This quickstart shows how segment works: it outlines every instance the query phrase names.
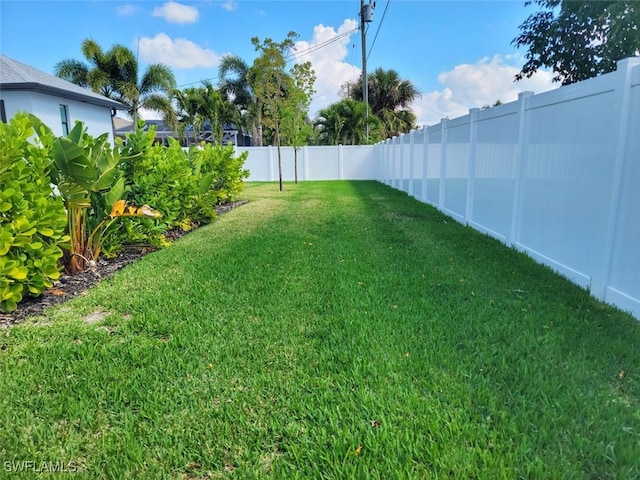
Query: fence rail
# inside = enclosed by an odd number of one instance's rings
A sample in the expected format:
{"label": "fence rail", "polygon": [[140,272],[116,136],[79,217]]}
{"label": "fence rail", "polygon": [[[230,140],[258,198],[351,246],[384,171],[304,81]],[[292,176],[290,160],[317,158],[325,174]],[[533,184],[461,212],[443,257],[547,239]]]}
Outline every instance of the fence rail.
{"label": "fence rail", "polygon": [[[299,179],[305,180],[352,179],[376,179],[432,205],[456,219],[521,250],[589,290],[597,298],[618,306],[640,319],[640,58],[620,60],[615,72],[541,94],[521,93],[517,101],[486,110],[473,109],[465,116],[441,122],[373,146],[351,147],[305,147],[299,151]],[[251,172],[250,180],[278,180],[275,148],[237,148],[250,151],[247,167]],[[283,148],[283,178],[293,180],[293,148]]]}

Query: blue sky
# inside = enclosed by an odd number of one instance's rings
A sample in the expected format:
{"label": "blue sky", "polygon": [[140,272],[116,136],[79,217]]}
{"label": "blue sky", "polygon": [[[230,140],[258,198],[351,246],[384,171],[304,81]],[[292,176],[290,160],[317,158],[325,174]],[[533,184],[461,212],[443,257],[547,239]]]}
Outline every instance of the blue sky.
{"label": "blue sky", "polygon": [[[282,41],[290,30],[300,35],[295,49],[302,61],[311,60],[316,72],[316,94],[311,107],[311,114],[340,98],[340,86],[359,77],[362,65],[361,37],[358,27],[359,0],[324,0],[254,1],[232,0],[168,1],[133,0],[127,1],[65,0],[0,0],[0,53],[50,73],[58,61],[69,58],[82,59],[80,45],[85,38],[92,38],[106,49],[116,43],[123,44],[138,52],[141,64],[161,62],[171,66],[179,85],[197,85],[204,78],[216,84],[219,58],[228,53],[238,55],[250,63],[256,55],[250,40],[254,36]],[[379,67],[396,70],[403,79],[411,80],[423,95],[413,105],[420,125],[435,123],[445,116],[452,118],[465,114],[469,108],[515,100],[519,91],[530,90],[538,93],[555,87],[548,72],[540,72],[525,82],[513,83],[513,76],[523,64],[523,51],[518,52],[510,43],[518,33],[518,27],[533,11],[533,7],[525,7],[523,0],[485,0],[463,1],[415,0],[377,0],[373,17],[367,31],[368,71]]]}

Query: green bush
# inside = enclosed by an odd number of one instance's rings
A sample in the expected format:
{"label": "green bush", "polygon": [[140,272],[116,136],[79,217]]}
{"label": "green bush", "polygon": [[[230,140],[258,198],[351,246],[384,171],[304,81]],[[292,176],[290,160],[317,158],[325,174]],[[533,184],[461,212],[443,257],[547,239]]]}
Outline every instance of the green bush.
{"label": "green bush", "polygon": [[62,246],[69,240],[65,234],[66,224],[66,214],[61,198],[53,193],[50,176],[52,155],[49,148],[36,145],[28,140],[35,134],[34,125],[40,125],[26,114],[16,114],[8,124],[0,123],[0,311],[13,311],[25,295],[38,296],[60,276],[59,260],[63,254]]}
{"label": "green bush", "polygon": [[195,224],[210,223],[216,216],[215,205],[235,200],[243,188],[243,179],[248,177],[249,171],[241,169],[247,157],[246,153],[237,158],[233,156],[234,151],[232,146],[221,147],[208,144],[201,146],[192,146],[187,152],[175,140],[170,138],[168,148],[155,143],[155,128],[145,131],[141,129],[127,136],[126,143],[120,145],[122,158],[128,158],[124,163],[126,199],[137,205],[148,204],[164,215],[159,220],[141,219],[127,219],[123,221],[120,233],[123,242],[148,243],[157,246],[162,243],[157,236],[173,228],[189,229]]}
{"label": "green bush", "polygon": [[[161,225],[165,225],[166,229],[189,226],[197,192],[197,180],[193,173],[189,158],[178,142],[170,138],[168,147],[156,144],[149,144],[148,140],[153,141],[149,134],[154,133],[152,128],[150,132],[137,132],[128,138],[134,137],[136,147],[135,151],[129,144],[123,150],[123,156],[133,158],[127,161],[125,183],[126,198],[137,205],[147,204],[151,206],[162,214],[162,218],[155,221]],[[142,141],[146,137],[147,142]]]}
{"label": "green bush", "polygon": [[244,188],[243,180],[249,176],[249,171],[243,168],[249,152],[245,152],[238,157],[234,157],[234,149],[232,145],[223,146],[206,144],[201,147],[191,147],[189,154],[193,165],[199,170],[199,174],[203,179],[210,178],[210,184],[207,192],[212,192],[217,204],[235,201]]}

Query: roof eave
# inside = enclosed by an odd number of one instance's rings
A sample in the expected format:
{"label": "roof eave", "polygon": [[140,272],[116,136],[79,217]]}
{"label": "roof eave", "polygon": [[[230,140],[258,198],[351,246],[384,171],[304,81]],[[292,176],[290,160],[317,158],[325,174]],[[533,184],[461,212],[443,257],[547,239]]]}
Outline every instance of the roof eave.
{"label": "roof eave", "polygon": [[55,87],[49,86],[34,82],[22,82],[18,83],[6,83],[0,84],[0,90],[26,90],[55,95],[60,97],[109,108],[113,108],[117,110],[127,110],[127,107],[122,103],[106,98],[97,98],[92,96],[74,92]]}

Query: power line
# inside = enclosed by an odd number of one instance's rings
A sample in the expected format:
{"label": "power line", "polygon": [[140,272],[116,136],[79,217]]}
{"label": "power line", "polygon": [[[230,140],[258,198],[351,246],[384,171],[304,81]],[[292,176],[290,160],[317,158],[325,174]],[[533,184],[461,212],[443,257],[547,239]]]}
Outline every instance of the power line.
{"label": "power line", "polygon": [[[328,40],[316,45],[311,46],[304,50],[290,54],[285,57],[285,60],[289,63],[294,60],[305,55],[307,55],[338,41],[345,37],[350,35],[358,30],[358,28],[354,28]],[[208,81],[216,80],[217,81],[221,80],[221,78],[218,74],[218,76],[204,79],[179,85],[178,88],[187,86]]]}
{"label": "power line", "polygon": [[385,17],[388,9],[391,2],[391,0],[387,0],[383,14],[377,29],[372,43],[367,54],[367,61],[369,57],[369,55],[370,55],[377,38],[379,32]]}
{"label": "power line", "polygon": [[316,45],[314,45],[304,50],[290,54],[286,57],[287,61],[291,58],[295,59],[302,56],[312,53],[341,39],[345,37],[350,35],[358,30],[358,28],[354,28],[335,37],[331,39]]}

